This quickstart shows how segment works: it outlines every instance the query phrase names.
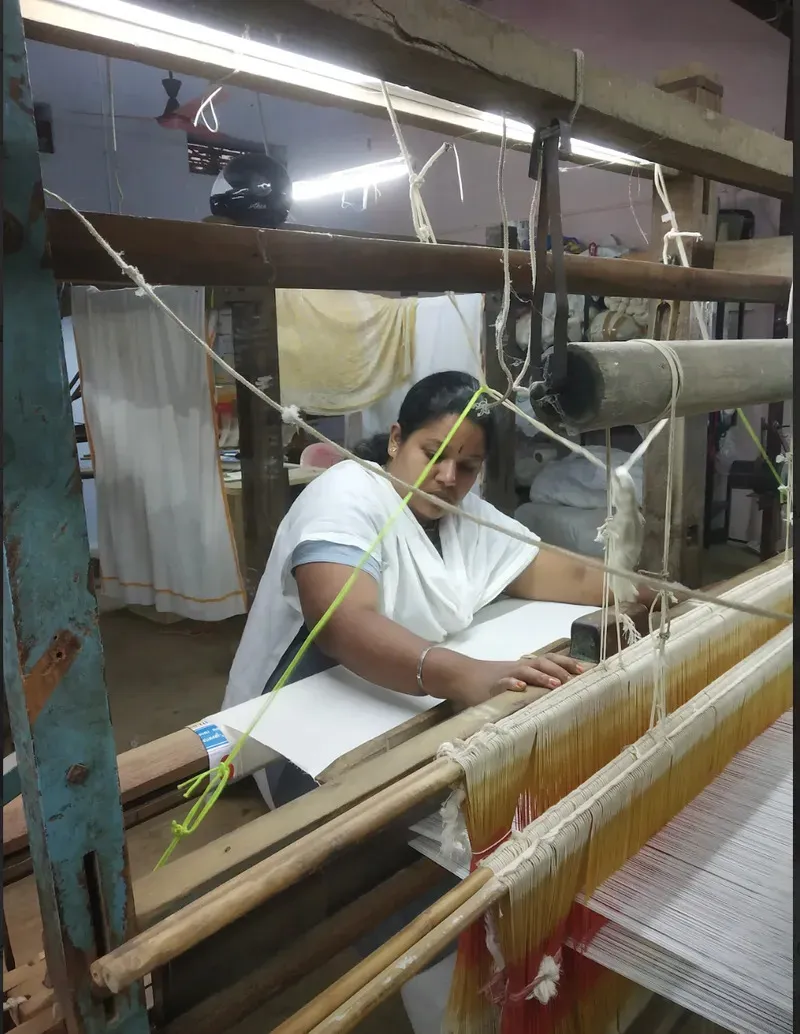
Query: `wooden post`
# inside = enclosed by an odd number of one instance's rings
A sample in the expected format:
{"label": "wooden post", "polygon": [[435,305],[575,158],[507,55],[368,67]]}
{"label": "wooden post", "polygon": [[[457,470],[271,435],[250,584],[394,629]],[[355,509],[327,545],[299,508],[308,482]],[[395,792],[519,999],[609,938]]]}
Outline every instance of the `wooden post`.
{"label": "wooden post", "polygon": [[[65,368],[57,291],[47,249],[45,207],[22,18],[18,0],[3,0],[3,272],[4,288],[3,397],[3,676],[42,924],[47,971],[61,1019],[69,1034],[145,1034],[150,1030],[140,981],[111,1001],[102,1001],[92,992],[89,963],[124,942],[135,924],[103,661],[69,391]],[[57,1023],[50,1010],[43,1025],[33,1019],[17,1029],[50,1029]]]}
{"label": "wooden post", "polygon": [[[237,384],[237,405],[242,478],[242,500],[245,555],[240,559],[249,603],[253,600],[270,552],[278,526],[286,513],[289,498],[288,479],[283,463],[283,425],[279,414],[258,399],[247,389]],[[231,296],[233,343],[236,369],[252,383],[257,383],[273,398],[280,400],[280,389],[276,297],[273,287],[256,290],[240,291]]]}
{"label": "wooden post", "polygon": [[[704,513],[707,443],[707,415],[678,419],[675,426],[674,485],[669,575],[692,588],[701,585],[702,535]],[[668,193],[680,230],[701,232],[704,238],[699,242],[683,239],[691,265],[707,265],[716,236],[717,201],[715,185],[707,179],[684,173],[669,181]],[[643,509],[646,522],[641,567],[658,572],[662,566],[668,439],[666,430],[652,445],[645,456]],[[693,65],[674,72],[663,73],[655,82],[660,89],[691,101],[713,112],[720,113],[723,91],[717,78],[699,66]],[[700,333],[691,313],[691,305],[673,303],[670,320],[662,319],[661,306],[654,306],[655,337],[679,339],[699,338]],[[662,221],[664,207],[654,189],[651,240],[651,259],[661,261],[664,234],[670,226]]]}

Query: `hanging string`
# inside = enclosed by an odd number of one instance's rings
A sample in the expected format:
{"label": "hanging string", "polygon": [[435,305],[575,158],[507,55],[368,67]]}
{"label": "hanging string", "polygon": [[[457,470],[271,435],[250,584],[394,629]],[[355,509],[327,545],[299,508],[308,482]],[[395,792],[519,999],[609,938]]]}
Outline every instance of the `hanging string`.
{"label": "hanging string", "polygon": [[421,243],[436,243],[436,237],[421,192],[424,177],[435,162],[447,148],[446,144],[442,145],[428,161],[419,173],[414,173],[413,160],[400,127],[392,100],[385,82],[381,81],[381,88],[384,100],[397,143],[407,168],[409,183],[409,197],[414,231]]}
{"label": "hanging string", "polygon": [[113,173],[118,195],[118,211],[121,216],[123,210],[124,194],[121,185],[119,175],[118,148],[116,126],[115,97],[111,57],[106,56],[106,62],[107,82],[109,99],[112,140],[112,145],[114,154]]}
{"label": "hanging string", "polygon": [[785,512],[784,520],[785,526],[784,561],[789,562],[793,528],[793,433],[790,438],[789,447],[785,455],[786,473],[786,484],[784,492]]}
{"label": "hanging string", "polygon": [[[227,74],[211,85],[208,93],[201,102],[193,120],[193,125],[196,129],[201,118],[207,131],[215,133],[219,132],[219,122],[213,102],[216,97],[220,94],[223,84],[239,74],[241,70],[241,63],[242,53],[238,48],[235,53],[236,61],[235,67]],[[241,38],[242,42],[249,41],[250,37],[249,25],[245,25]],[[208,120],[205,113],[207,108],[213,121],[213,126]]]}
{"label": "hanging string", "polygon": [[584,93],[585,57],[584,52],[578,48],[574,48],[573,52],[575,57],[575,100],[567,121],[572,125],[579,110],[583,103]]}
{"label": "hanging string", "polygon": [[497,173],[497,190],[501,216],[503,283],[501,306],[495,324],[495,347],[499,365],[507,379],[508,387],[505,397],[510,397],[514,391],[514,379],[506,362],[504,351],[504,337],[510,309],[511,297],[510,254],[510,236],[508,212],[504,189],[504,172],[507,143],[507,127],[505,115],[503,116]]}

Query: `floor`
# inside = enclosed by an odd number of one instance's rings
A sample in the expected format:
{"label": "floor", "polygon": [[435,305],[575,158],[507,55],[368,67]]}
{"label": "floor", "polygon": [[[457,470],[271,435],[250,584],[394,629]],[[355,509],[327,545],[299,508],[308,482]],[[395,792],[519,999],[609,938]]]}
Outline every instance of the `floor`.
{"label": "floor", "polygon": [[[122,609],[100,616],[111,713],[118,753],[183,727],[219,709],[228,673],[243,627],[243,618],[207,625],[185,622],[164,626]],[[299,1007],[338,978],[358,960],[354,953],[345,952],[227,1034],[265,1034]],[[4,894],[4,904],[17,963],[34,958],[41,950],[40,923],[34,883],[30,877],[10,887]],[[251,780],[228,790],[193,837],[196,848],[261,814],[265,807]],[[157,817],[130,831],[128,839],[133,880],[151,870],[169,840],[169,820],[182,815],[184,810]],[[705,581],[711,583],[729,578],[758,563],[758,557],[740,546],[715,547],[709,556]],[[410,1034],[410,1027],[397,998],[376,1011],[358,1029],[365,1034]]]}

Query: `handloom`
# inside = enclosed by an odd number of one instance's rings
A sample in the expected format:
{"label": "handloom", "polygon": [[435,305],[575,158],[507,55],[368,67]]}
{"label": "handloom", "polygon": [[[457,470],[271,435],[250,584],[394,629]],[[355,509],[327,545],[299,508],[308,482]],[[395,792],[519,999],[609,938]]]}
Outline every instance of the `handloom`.
{"label": "handloom", "polygon": [[[7,656],[6,682],[45,930],[49,982],[68,1030],[143,1032],[190,1016],[175,987],[175,966],[141,967],[113,997],[89,975],[91,961],[111,957],[120,949],[181,960],[192,976],[191,1011],[216,992],[205,977],[218,975],[239,949],[237,980],[244,979],[275,946],[274,930],[284,928],[285,902],[269,902],[269,915],[251,915],[261,937],[248,957],[240,923],[193,954],[184,936],[187,918],[197,929],[195,944],[214,934],[214,901],[209,894],[170,931],[162,927],[148,948],[134,933],[133,910],[94,602],[86,584],[87,561],[69,409],[63,376],[54,277],[93,284],[119,281],[127,276],[91,239],[74,234],[71,213],[45,213],[19,0],[4,0],[4,69],[9,167],[7,212],[9,297],[6,430]],[[431,291],[507,289],[505,269],[517,290],[528,296],[534,285],[529,251],[498,258],[497,251],[361,239],[105,216],[97,224],[153,282],[256,286],[259,329],[249,380],[280,376],[270,354],[275,343],[274,286]],[[658,147],[641,113],[624,104],[631,88],[587,68],[585,93],[579,89],[573,54],[567,65],[525,60],[524,66],[556,70],[568,89],[543,90],[564,113],[583,101],[576,131],[592,127],[627,145],[642,145],[653,160],[681,163],[700,176],[788,194],[791,184],[789,149],[784,142],[715,117],[712,125],[688,103],[651,88],[645,98],[659,120]],[[506,30],[499,47],[485,16],[446,0],[448,22],[466,28],[477,59],[469,70],[425,45],[427,5],[410,0],[397,15],[418,20],[417,36],[393,43],[401,62],[376,45],[373,72],[378,78],[395,73],[408,88],[425,89],[447,82],[452,101],[477,103],[477,91],[465,81],[491,83],[499,102],[527,105],[537,84],[523,84],[506,43],[521,43],[518,30]],[[589,290],[589,279],[600,292],[705,300],[743,295],[753,300],[784,302],[789,280],[658,265],[579,259],[564,262],[572,289]],[[379,791],[387,787],[402,797],[400,770],[390,764],[361,773],[361,795],[329,808],[327,827],[295,844],[293,873],[285,855],[266,860],[283,871],[282,889],[305,878],[317,861],[385,827]],[[264,420],[253,406],[249,423],[265,463],[252,463],[252,492],[278,499],[282,466],[270,464],[281,436],[277,408]],[[260,864],[269,852],[259,828],[233,864],[228,842],[217,844],[218,864],[205,869],[206,889],[238,871],[253,885],[264,876]],[[462,769],[453,759],[418,756],[423,776],[440,791],[456,782]],[[342,49],[342,39],[307,17],[328,1],[299,0],[281,7],[297,27],[314,23]],[[271,850],[297,835],[302,823],[273,814]],[[303,973],[326,957],[308,936],[295,941]],[[758,377],[759,346],[754,342],[739,373],[749,389]],[[483,865],[462,886],[458,909],[469,904],[476,880],[492,877]],[[139,978],[151,972],[156,1004],[149,1017]],[[279,30],[280,5],[263,5],[262,27]],[[353,811],[374,801],[376,813],[354,833]],[[231,1011],[222,1012],[212,1034],[232,1028]],[[359,4],[343,0],[342,31]],[[371,875],[386,838],[372,842]],[[239,997],[251,1006],[258,994],[238,984]],[[326,872],[325,902],[336,898],[336,889]],[[640,351],[648,364],[660,362],[647,343]],[[137,927],[147,927],[136,892]],[[244,7],[210,0],[199,8]],[[45,224],[52,230],[52,262],[45,239]],[[316,819],[303,818],[302,833],[324,820]],[[311,813],[326,793],[310,794]],[[552,282],[551,269],[540,268],[545,285]],[[169,912],[186,902],[174,894]],[[523,50],[538,46],[523,35]],[[284,822],[284,841],[273,833]]]}
{"label": "handloom", "polygon": [[[590,1034],[612,1021],[633,988],[623,977],[609,975],[579,952],[562,952],[566,940],[579,945],[589,941],[594,930],[585,909],[574,903],[579,893],[585,899],[701,791],[750,742],[784,714],[791,703],[792,630],[786,629],[701,691],[555,805],[482,860],[470,877],[423,916],[393,941],[407,946],[395,955],[391,941],[339,983],[349,988],[350,996],[339,1004],[332,995],[338,984],[281,1027],[281,1034],[306,1030],[325,1031],[353,1029],[357,1021],[430,962],[459,933],[488,912],[477,928],[491,947],[488,965],[462,966],[455,977],[445,1031],[571,1032]],[[327,998],[328,1013],[313,1012]]]}
{"label": "handloom", "polygon": [[[659,737],[663,732],[648,733],[653,681],[653,644],[645,639],[606,664],[511,716],[484,728],[466,743],[443,748],[442,755],[458,761],[466,776],[464,809],[474,851],[472,876],[280,1028],[282,1034],[296,1034],[312,1030],[351,1029],[361,1017],[432,959],[504,892],[487,886],[491,873],[481,862],[512,830],[562,812],[567,796],[642,734]],[[673,620],[671,637],[666,645],[668,710],[696,705],[739,664],[758,668],[761,644],[768,644],[781,626],[747,619],[733,611],[701,605]],[[495,1008],[479,991],[492,983],[494,935],[488,938],[484,922],[478,922],[464,936],[454,984],[451,1030],[493,1030]],[[781,564],[723,595],[762,601],[781,609],[791,598],[791,564]],[[636,842],[623,842],[620,864],[636,850]],[[791,649],[781,652],[790,686]],[[603,976],[617,987],[628,987],[624,980]],[[450,818],[459,795],[445,809]],[[592,968],[590,961],[581,959],[575,965]],[[476,1008],[483,1019],[478,1023],[471,1014]]]}

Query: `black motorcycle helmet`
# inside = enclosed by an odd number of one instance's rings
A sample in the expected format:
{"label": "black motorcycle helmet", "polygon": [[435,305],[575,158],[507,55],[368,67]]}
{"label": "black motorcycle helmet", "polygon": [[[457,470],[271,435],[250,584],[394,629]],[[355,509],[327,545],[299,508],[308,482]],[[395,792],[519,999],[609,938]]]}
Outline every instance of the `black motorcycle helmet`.
{"label": "black motorcycle helmet", "polygon": [[243,154],[232,159],[218,175],[211,192],[210,205],[212,215],[229,219],[240,224],[268,228],[278,227],[286,221],[292,201],[292,187],[291,180],[285,168],[273,158],[265,154]]}

